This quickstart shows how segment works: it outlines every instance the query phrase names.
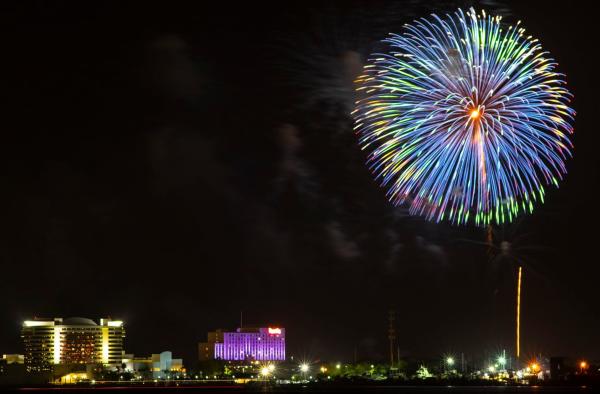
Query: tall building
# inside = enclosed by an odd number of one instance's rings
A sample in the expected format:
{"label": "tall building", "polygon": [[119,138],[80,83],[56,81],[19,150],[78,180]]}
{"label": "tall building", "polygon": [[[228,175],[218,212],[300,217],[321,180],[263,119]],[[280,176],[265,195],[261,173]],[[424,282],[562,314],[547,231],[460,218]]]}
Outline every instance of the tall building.
{"label": "tall building", "polygon": [[22,337],[24,345],[25,364],[28,371],[35,372],[51,370],[54,364],[90,364],[95,363],[110,366],[120,365],[124,354],[123,345],[123,340],[125,336],[125,330],[122,321],[100,318],[100,325],[88,318],[73,317],[65,319],[61,318],[28,320],[23,322],[22,331]]}
{"label": "tall building", "polygon": [[285,329],[278,327],[267,327],[255,328],[245,327],[232,331],[218,330],[208,333],[208,338],[207,342],[199,343],[199,357],[200,361],[215,359],[234,361],[254,360],[261,361],[281,361],[285,360]]}

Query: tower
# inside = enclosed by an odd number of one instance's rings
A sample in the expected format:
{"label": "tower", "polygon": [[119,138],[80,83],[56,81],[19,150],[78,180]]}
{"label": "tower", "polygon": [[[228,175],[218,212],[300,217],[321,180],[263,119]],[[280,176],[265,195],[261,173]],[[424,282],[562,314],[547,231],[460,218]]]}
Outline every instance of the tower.
{"label": "tower", "polygon": [[392,308],[389,312],[388,317],[389,322],[388,333],[389,345],[390,363],[390,367],[394,367],[394,345],[396,340],[395,321],[395,312]]}

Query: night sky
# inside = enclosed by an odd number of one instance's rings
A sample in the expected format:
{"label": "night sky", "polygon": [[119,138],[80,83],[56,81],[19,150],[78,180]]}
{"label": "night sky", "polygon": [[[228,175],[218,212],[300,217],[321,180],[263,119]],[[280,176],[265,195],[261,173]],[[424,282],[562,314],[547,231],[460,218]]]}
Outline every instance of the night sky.
{"label": "night sky", "polygon": [[[169,349],[190,364],[196,360],[196,346],[212,328],[237,328],[241,309],[246,324],[280,324],[287,328],[288,354],[313,359],[352,360],[355,347],[359,358],[386,359],[387,314],[390,309],[398,311],[399,346],[404,357],[432,357],[458,351],[474,357],[514,347],[515,262],[510,257],[492,256],[484,245],[486,230],[425,222],[391,206],[370,175],[352,130],[353,80],[368,55],[379,47],[378,41],[416,17],[480,3],[464,1],[422,2],[281,2],[276,8],[255,2],[179,3],[74,3],[41,2],[2,4],[3,104],[0,177],[2,181],[0,227],[0,353],[21,353],[20,324],[25,318],[71,316],[123,318],[127,327],[126,350],[141,356]],[[545,205],[494,233],[495,243],[511,242],[524,262],[522,353],[600,358],[598,291],[598,153],[597,24],[587,3],[520,2],[516,4],[486,1],[483,6],[523,25],[557,59],[575,97],[575,156],[559,189],[550,188]]]}

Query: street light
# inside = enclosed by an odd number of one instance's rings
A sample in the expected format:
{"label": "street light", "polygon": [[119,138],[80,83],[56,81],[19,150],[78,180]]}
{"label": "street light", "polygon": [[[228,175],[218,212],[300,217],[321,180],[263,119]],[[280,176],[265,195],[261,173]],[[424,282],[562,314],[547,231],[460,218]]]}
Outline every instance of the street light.
{"label": "street light", "polygon": [[309,370],[309,365],[306,363],[304,363],[300,365],[300,371],[304,373],[307,373]]}
{"label": "street light", "polygon": [[261,374],[263,377],[267,377],[270,373],[271,371],[269,367],[266,366],[261,369]]}
{"label": "street light", "polygon": [[453,357],[447,357],[446,359],[446,363],[448,366],[452,366],[454,365],[454,361]]}
{"label": "street light", "polygon": [[497,360],[497,362],[500,366],[504,367],[505,366],[507,361],[506,359],[507,358],[503,356],[499,356]]}

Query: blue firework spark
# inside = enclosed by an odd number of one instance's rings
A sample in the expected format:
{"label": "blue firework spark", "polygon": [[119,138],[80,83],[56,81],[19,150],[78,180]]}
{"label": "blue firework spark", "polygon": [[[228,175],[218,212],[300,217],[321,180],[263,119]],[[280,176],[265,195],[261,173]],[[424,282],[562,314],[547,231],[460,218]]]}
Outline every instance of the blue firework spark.
{"label": "blue firework spark", "polygon": [[557,63],[542,48],[538,40],[526,35],[520,24],[505,27],[500,17],[477,13],[471,9],[440,17],[436,15],[407,24],[402,35],[391,34],[384,42],[388,48],[387,52],[373,55],[356,81],[359,97],[353,114],[360,145],[368,154],[368,164],[394,205],[408,204],[410,213],[436,222],[447,220],[456,224],[474,223],[480,226],[511,221],[522,212],[532,212],[536,203],[544,201],[545,186],[558,184],[566,173],[565,160],[571,156],[572,146],[570,139],[575,112],[569,105],[572,95],[566,88],[565,76],[557,71]]}

